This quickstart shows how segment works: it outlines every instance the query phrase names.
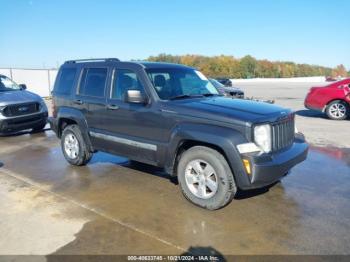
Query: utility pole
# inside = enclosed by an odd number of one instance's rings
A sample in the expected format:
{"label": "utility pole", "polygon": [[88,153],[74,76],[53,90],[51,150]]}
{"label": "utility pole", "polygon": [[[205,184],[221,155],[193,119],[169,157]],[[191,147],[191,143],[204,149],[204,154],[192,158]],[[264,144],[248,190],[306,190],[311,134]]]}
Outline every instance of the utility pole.
{"label": "utility pole", "polygon": [[48,79],[48,85],[49,93],[51,96],[51,84],[50,73],[50,69],[47,69]]}

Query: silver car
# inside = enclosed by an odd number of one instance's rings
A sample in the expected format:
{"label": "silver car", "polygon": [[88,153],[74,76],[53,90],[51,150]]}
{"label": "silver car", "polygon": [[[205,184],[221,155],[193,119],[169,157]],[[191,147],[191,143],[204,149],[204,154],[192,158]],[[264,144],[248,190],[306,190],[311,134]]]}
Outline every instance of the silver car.
{"label": "silver car", "polygon": [[37,131],[44,129],[47,122],[48,114],[48,109],[43,99],[39,96],[26,90],[26,85],[18,85],[9,78],[3,75],[0,75],[0,134],[12,133],[13,132],[30,129]]}

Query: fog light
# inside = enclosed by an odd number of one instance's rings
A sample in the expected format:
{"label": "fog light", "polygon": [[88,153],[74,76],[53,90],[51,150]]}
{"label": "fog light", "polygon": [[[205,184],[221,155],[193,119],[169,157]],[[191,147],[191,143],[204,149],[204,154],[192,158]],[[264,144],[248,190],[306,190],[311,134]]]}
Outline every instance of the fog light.
{"label": "fog light", "polygon": [[251,168],[250,163],[248,159],[243,159],[243,163],[246,171],[248,175],[251,175]]}

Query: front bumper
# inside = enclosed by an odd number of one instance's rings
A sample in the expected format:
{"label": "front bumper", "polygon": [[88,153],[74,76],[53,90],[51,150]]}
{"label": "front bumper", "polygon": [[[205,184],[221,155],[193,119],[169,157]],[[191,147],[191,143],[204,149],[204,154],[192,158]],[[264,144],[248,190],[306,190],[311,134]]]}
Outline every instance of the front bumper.
{"label": "front bumper", "polygon": [[42,113],[38,113],[25,116],[21,116],[17,117],[0,119],[0,133],[9,133],[23,130],[35,128],[41,126],[47,122],[48,114],[48,112],[40,112]]}
{"label": "front bumper", "polygon": [[299,136],[295,140],[292,146],[285,150],[278,152],[270,154],[252,155],[243,155],[242,158],[249,160],[251,165],[251,175],[244,174],[249,177],[250,183],[242,186],[242,189],[251,189],[263,187],[272,184],[280,179],[287,174],[290,169],[307,158],[308,149],[308,145],[303,138],[304,137]]}

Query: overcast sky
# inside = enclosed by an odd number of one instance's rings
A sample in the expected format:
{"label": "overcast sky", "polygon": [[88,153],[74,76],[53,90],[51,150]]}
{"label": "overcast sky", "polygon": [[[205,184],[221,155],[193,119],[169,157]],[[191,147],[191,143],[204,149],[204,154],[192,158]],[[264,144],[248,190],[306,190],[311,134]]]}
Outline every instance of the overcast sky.
{"label": "overcast sky", "polygon": [[259,59],[280,60],[323,65],[332,67],[342,63],[350,70],[350,0],[344,0],[227,0],[134,0],[130,1],[120,0],[51,0],[0,0],[0,24],[1,28],[0,49],[0,67],[54,67],[69,59],[99,57],[117,57],[124,60],[141,59],[161,53],[177,54],[228,55],[239,57],[249,54]]}

